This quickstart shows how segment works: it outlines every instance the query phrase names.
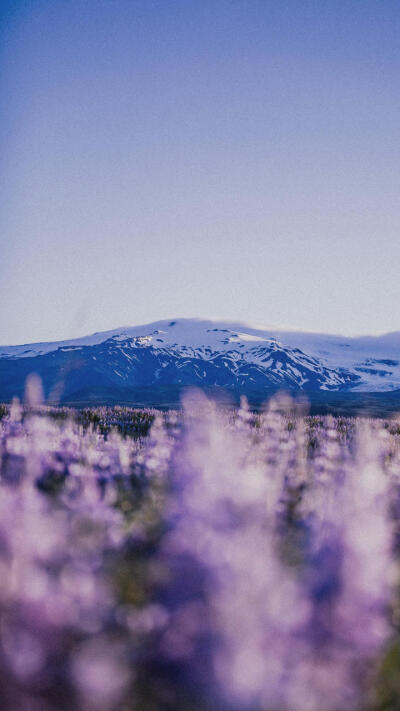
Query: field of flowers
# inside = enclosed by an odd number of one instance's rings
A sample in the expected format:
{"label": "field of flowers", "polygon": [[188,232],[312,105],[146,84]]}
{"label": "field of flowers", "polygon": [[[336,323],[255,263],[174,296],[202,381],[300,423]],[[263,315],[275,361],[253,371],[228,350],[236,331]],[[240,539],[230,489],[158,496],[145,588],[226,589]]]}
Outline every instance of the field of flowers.
{"label": "field of flowers", "polygon": [[0,415],[0,710],[15,711],[397,711],[400,707],[400,421],[297,416],[282,398],[271,402],[263,413],[251,413],[244,403],[238,411],[221,411],[200,393],[187,393],[182,412],[109,408],[76,411],[35,406],[1,406]]}

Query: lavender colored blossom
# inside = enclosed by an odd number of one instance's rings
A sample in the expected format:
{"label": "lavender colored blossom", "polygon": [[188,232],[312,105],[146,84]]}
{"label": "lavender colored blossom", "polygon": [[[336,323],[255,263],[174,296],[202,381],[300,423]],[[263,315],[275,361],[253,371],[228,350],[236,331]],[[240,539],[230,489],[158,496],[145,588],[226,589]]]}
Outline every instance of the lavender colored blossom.
{"label": "lavender colored blossom", "polygon": [[0,431],[0,708],[12,711],[87,711],[96,710],[247,711],[393,711],[398,707],[393,656],[397,643],[400,494],[400,437],[397,422],[306,416],[284,397],[271,402],[262,413],[251,412],[244,399],[239,410],[221,409],[199,392],[187,393],[181,413],[101,407],[80,411],[42,406],[39,381],[27,383],[27,402],[1,408]]}

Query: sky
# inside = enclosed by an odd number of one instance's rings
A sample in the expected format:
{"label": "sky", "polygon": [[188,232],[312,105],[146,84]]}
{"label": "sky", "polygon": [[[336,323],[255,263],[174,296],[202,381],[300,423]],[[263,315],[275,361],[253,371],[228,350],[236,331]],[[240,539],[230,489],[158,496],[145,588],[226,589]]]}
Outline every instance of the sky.
{"label": "sky", "polygon": [[352,335],[400,330],[400,2],[390,0],[2,0],[0,14],[0,148],[1,152],[0,275],[0,341],[2,345],[72,338],[92,332],[176,317],[206,317],[257,322],[272,326]]}

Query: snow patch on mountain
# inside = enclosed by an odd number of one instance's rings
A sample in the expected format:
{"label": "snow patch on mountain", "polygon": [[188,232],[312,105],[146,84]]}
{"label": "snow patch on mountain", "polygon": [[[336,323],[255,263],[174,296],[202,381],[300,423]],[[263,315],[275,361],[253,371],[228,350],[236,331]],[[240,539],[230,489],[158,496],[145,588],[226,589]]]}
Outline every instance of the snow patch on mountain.
{"label": "snow patch on mountain", "polygon": [[[159,378],[168,367],[167,359],[174,358],[174,368],[179,369],[193,365],[195,378],[207,380],[207,371],[200,367],[199,362],[230,370],[240,382],[251,381],[265,373],[275,384],[304,388],[312,381],[319,389],[345,389],[371,391],[382,391],[400,388],[400,332],[378,336],[349,338],[341,336],[270,329],[239,322],[221,322],[197,319],[177,319],[170,321],[166,320],[134,327],[124,327],[75,339],[50,343],[40,343],[0,347],[0,359],[11,360],[33,358],[60,351],[66,353],[91,347],[105,345],[109,354],[122,355],[127,366],[134,367],[135,353],[149,348],[159,360],[154,378]],[[121,378],[125,377],[119,361],[113,372]],[[247,372],[250,365],[254,372]]]}

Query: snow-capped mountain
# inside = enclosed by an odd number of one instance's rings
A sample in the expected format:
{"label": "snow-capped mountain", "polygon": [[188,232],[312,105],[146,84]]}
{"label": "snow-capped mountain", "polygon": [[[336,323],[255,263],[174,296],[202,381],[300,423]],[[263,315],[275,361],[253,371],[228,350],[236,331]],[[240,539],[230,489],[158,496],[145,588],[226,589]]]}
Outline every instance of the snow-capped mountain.
{"label": "snow-capped mountain", "polygon": [[400,333],[355,338],[269,329],[242,323],[219,322],[196,319],[174,319],[135,327],[121,328],[68,341],[0,347],[0,400],[23,394],[25,377],[33,371],[41,376],[47,396],[60,398],[65,401],[107,398],[114,392],[114,400],[123,400],[139,388],[182,387],[192,385],[230,390],[236,392],[268,392],[279,389],[314,391],[359,391],[376,392],[400,389]]}

